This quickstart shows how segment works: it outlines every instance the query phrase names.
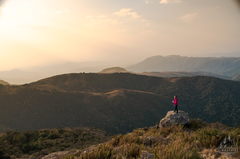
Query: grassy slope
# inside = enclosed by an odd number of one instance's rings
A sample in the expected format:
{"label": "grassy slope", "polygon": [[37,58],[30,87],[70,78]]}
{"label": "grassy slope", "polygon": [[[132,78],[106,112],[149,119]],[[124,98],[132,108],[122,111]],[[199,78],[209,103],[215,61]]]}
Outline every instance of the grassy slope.
{"label": "grassy slope", "polygon": [[63,151],[73,149],[83,149],[92,145],[98,144],[109,140],[110,136],[108,133],[98,129],[81,127],[75,128],[63,128],[59,127],[56,129],[46,129],[35,131],[25,131],[21,132],[15,131],[8,131],[4,134],[0,136],[0,158],[2,159],[11,157],[13,158],[25,157],[35,156],[38,157],[42,155],[47,155],[52,152]]}
{"label": "grassy slope", "polygon": [[[240,143],[240,128],[231,128],[226,126],[219,123],[209,124],[204,123],[200,120],[192,120],[188,125],[184,127],[180,125],[176,125],[167,127],[161,129],[153,128],[143,128],[136,129],[131,133],[124,135],[117,135],[111,140],[105,143],[91,147],[94,149],[84,153],[85,149],[74,156],[85,159],[106,158],[112,159],[117,158],[139,158],[143,155],[143,151],[146,154],[152,154],[155,158],[159,159],[174,158],[192,158],[196,159],[211,158],[224,158],[227,156],[221,155],[217,149],[220,145],[220,142],[223,141],[224,137],[228,137],[229,133],[239,147]],[[238,153],[233,155],[234,159],[240,158],[240,150]],[[63,159],[71,159],[71,156],[67,156]]]}
{"label": "grassy slope", "polygon": [[59,126],[63,127],[70,126],[78,126],[80,125],[101,128],[111,133],[124,133],[132,131],[134,128],[148,126],[149,124],[153,125],[158,120],[164,116],[166,111],[168,110],[167,105],[162,98],[154,94],[136,91],[116,91],[104,94],[104,93],[93,94],[91,93],[86,93],[50,91],[44,90],[45,91],[29,88],[16,89],[19,91],[13,94],[8,94],[1,93],[0,100],[1,109],[5,111],[0,111],[0,122],[11,127],[12,128],[20,130],[35,130],[43,128],[53,128]]}
{"label": "grassy slope", "polygon": [[8,126],[14,129],[23,130],[47,128],[53,128],[59,126],[65,127],[68,126],[78,126],[80,125],[101,128],[113,134],[129,132],[136,128],[153,125],[165,115],[167,111],[172,109],[172,99],[174,94],[177,94],[179,98],[179,109],[186,111],[193,118],[200,118],[204,121],[209,122],[214,122],[218,121],[229,126],[233,126],[240,123],[239,109],[240,83],[238,82],[210,77],[194,77],[172,78],[169,79],[124,73],[118,73],[114,74],[72,74],[56,76],[33,83],[29,85],[19,86],[0,86],[0,106],[3,111],[0,112],[0,123]]}

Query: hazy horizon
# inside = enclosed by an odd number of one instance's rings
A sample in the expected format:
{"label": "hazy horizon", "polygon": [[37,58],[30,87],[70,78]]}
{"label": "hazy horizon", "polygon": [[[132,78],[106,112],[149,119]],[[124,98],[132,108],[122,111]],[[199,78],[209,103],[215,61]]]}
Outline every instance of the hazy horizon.
{"label": "hazy horizon", "polygon": [[58,1],[54,0],[5,0],[1,7],[0,24],[0,71],[5,71],[15,69],[25,69],[35,67],[41,67],[62,64],[68,62],[102,62],[107,64],[110,62],[122,67],[140,62],[149,57],[159,55],[176,55],[200,57],[217,54],[235,53],[240,52],[240,34],[239,30],[240,22],[240,14],[238,6],[234,1],[216,0],[141,0],[129,1],[125,0],[119,1],[101,0],[103,1],[84,0]]}

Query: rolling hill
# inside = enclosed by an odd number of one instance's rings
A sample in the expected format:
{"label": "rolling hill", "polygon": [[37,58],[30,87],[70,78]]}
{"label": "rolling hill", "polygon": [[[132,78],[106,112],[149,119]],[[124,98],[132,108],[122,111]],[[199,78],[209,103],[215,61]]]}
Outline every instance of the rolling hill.
{"label": "rolling hill", "polygon": [[103,74],[89,73],[81,73],[79,74],[68,74],[56,76],[41,80],[33,83],[20,86],[6,86],[0,85],[0,124],[5,125],[13,129],[24,130],[35,130],[45,128],[53,128],[58,126],[65,127],[82,125],[83,126],[101,128],[113,134],[124,133],[129,132],[136,128],[155,125],[157,121],[165,116],[166,112],[173,109],[172,101],[173,95],[177,94],[179,98],[179,109],[189,112],[191,118],[200,118],[204,121],[209,122],[220,122],[229,126],[236,126],[240,121],[240,105],[240,83],[238,82],[211,77],[198,76],[192,77],[170,78],[164,78],[126,73]]}
{"label": "rolling hill", "polygon": [[240,74],[240,57],[217,57],[219,58],[213,57],[189,57],[176,55],[173,55],[169,56],[158,56],[150,57],[139,63],[135,65],[127,67],[126,69],[130,71],[137,72],[168,72],[172,71],[177,72],[182,71],[187,72],[191,71],[192,72],[196,72],[200,71],[207,72],[222,74],[228,76],[233,77],[239,74]]}

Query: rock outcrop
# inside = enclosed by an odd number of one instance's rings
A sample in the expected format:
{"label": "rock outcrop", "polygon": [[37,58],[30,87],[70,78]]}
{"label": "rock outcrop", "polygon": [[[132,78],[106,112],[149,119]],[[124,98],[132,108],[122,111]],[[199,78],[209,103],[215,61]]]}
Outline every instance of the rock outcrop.
{"label": "rock outcrop", "polygon": [[174,114],[176,113],[172,111],[168,111],[167,115],[162,119],[160,120],[159,127],[161,128],[172,125],[177,124],[185,125],[186,124],[190,122],[190,118],[188,114],[189,113],[187,113],[183,111],[179,110],[178,113],[179,114]]}

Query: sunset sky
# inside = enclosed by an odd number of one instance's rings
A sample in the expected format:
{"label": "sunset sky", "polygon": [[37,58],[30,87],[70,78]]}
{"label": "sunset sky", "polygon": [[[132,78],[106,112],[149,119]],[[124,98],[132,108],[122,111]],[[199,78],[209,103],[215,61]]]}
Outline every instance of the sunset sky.
{"label": "sunset sky", "polygon": [[225,53],[240,52],[240,10],[232,0],[9,0],[1,6],[0,19],[0,71],[16,68],[20,68],[68,62],[99,61],[115,61],[119,64],[133,64],[151,56],[158,55],[168,55],[201,56],[211,53]]}

